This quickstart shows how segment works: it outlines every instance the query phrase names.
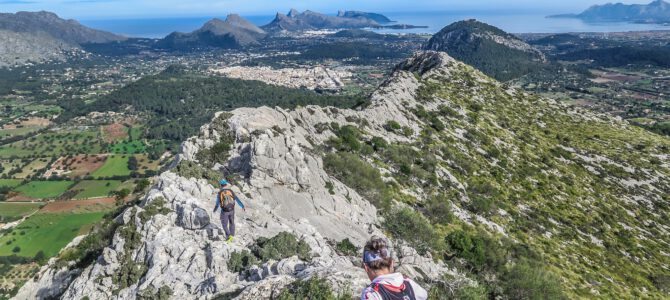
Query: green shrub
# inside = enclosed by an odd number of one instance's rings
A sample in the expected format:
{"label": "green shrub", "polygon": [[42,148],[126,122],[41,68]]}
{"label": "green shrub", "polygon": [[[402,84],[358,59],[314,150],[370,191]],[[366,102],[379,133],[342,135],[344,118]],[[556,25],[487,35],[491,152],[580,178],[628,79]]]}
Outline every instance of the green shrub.
{"label": "green shrub", "polygon": [[431,197],[426,201],[425,208],[425,214],[429,219],[433,223],[446,225],[450,223],[454,218],[453,214],[451,210],[451,203],[446,195],[442,194],[435,196]]}
{"label": "green shrub", "polygon": [[373,148],[374,151],[378,152],[388,147],[388,142],[383,138],[374,136],[371,140],[370,143]]}
{"label": "green shrub", "polygon": [[475,267],[479,268],[483,266],[486,260],[483,240],[477,236],[472,236],[468,233],[462,230],[458,230],[449,234],[446,238],[447,244],[457,257],[462,258],[466,260]]}
{"label": "green shrub", "polygon": [[388,121],[385,127],[388,131],[396,131],[401,129],[402,127],[397,121],[391,120],[389,121]]}
{"label": "green shrub", "polygon": [[229,156],[229,152],[232,148],[233,144],[235,140],[234,136],[230,134],[225,134],[221,137],[220,141],[210,148],[200,150],[196,155],[196,159],[205,166],[210,167],[217,163],[224,164],[228,160]]}
{"label": "green shrub", "polygon": [[468,203],[468,207],[471,211],[485,216],[490,214],[495,207],[493,199],[489,197],[476,195],[470,198],[470,202]]}
{"label": "green shrub", "polygon": [[232,300],[239,296],[244,290],[245,289],[239,289],[234,291],[220,294],[215,295],[213,299],[212,297],[212,300]]}
{"label": "green shrub", "polygon": [[412,247],[416,249],[419,253],[424,254],[431,250],[438,251],[443,247],[433,227],[424,216],[409,208],[401,208],[399,209],[393,209],[384,215],[385,219],[383,226],[393,237],[404,240]]}
{"label": "green shrub", "polygon": [[246,250],[241,251],[243,252],[234,252],[232,253],[227,265],[228,270],[234,273],[242,272],[248,270],[251,266],[256,265],[259,263],[258,259],[250,252]]}
{"label": "green shrub", "polygon": [[47,260],[45,253],[41,250],[37,252],[34,257],[33,260],[41,265],[43,265]]}
{"label": "green shrub", "polygon": [[507,240],[497,240],[491,237],[486,233],[472,233],[462,230],[456,230],[448,235],[445,240],[448,248],[452,255],[465,260],[468,266],[472,267],[477,272],[488,270],[496,272],[501,272],[507,260],[508,253],[514,252],[513,247]]}
{"label": "green shrub", "polygon": [[159,196],[150,203],[144,207],[144,211],[140,212],[138,215],[142,222],[145,223],[152,217],[159,214],[165,215],[172,211],[168,208],[164,207],[165,203],[165,199]]}
{"label": "green shrub", "polygon": [[126,288],[138,282],[144,275],[148,271],[148,267],[142,263],[138,263],[132,260],[130,256],[126,255],[121,262],[120,268],[116,270],[114,276],[113,274],[112,281],[121,289]]}
{"label": "green shrub", "polygon": [[279,300],[302,300],[306,299],[313,300],[350,300],[350,298],[343,296],[336,296],[331,287],[324,279],[313,277],[309,279],[302,281],[299,280],[290,285],[283,290],[276,299]]}
{"label": "green shrub", "polygon": [[402,129],[402,134],[407,137],[411,137],[415,133],[413,129],[407,126],[404,126]]}
{"label": "green shrub", "polygon": [[270,260],[279,260],[296,255],[303,260],[308,260],[312,258],[310,254],[311,250],[308,244],[302,240],[298,240],[293,234],[286,232],[282,232],[271,238],[259,238],[251,248],[253,254],[263,262]]}
{"label": "green shrub", "polygon": [[325,170],[331,175],[337,178],[348,186],[356,190],[362,196],[379,208],[388,207],[391,197],[390,192],[381,177],[379,170],[361,159],[357,155],[350,153],[329,153],[323,158]]}
{"label": "green shrub", "polygon": [[213,170],[204,168],[194,162],[190,161],[182,160],[173,170],[173,172],[182,177],[187,178],[206,179],[212,183],[217,183],[221,176],[220,173]]}
{"label": "green shrub", "polygon": [[160,287],[157,292],[155,288],[151,287],[150,287],[138,293],[137,298],[139,300],[168,300],[173,294],[173,292],[170,287],[166,286],[165,286]]}
{"label": "green shrub", "polygon": [[[119,268],[112,276],[112,281],[118,286],[119,290],[130,286],[138,282],[144,275],[148,271],[148,267],[144,263],[135,261],[132,256],[133,252],[134,252],[141,247],[141,236],[137,229],[134,219],[132,217],[130,222],[124,226],[120,228],[119,233],[124,242],[124,252],[120,259],[119,258],[120,264]],[[135,214],[137,211],[133,208],[131,213]]]}
{"label": "green shrub", "polygon": [[134,187],[134,192],[137,193],[144,191],[151,183],[148,179],[145,178],[140,180],[136,183],[135,189]]}
{"label": "green shrub", "polygon": [[488,291],[486,287],[482,285],[473,286],[469,285],[456,288],[450,287],[443,283],[436,283],[429,291],[428,299],[435,300],[449,300],[453,299],[466,300],[485,300],[489,299]]}
{"label": "green shrub", "polygon": [[670,293],[670,275],[666,274],[657,274],[652,276],[651,275],[650,279],[655,287],[659,290],[665,293]]}
{"label": "green shrub", "polygon": [[503,286],[506,295],[511,299],[564,299],[562,288],[558,277],[545,269],[541,264],[524,261],[520,261],[513,266],[504,276]]}
{"label": "green shrub", "polygon": [[340,255],[355,256],[359,255],[359,249],[347,238],[337,243],[335,249]]}
{"label": "green shrub", "polygon": [[349,125],[338,127],[334,130],[336,137],[329,140],[329,144],[333,147],[339,151],[345,151],[356,152],[360,151],[362,146],[360,141],[361,137],[361,133],[356,127]]}
{"label": "green shrub", "polygon": [[325,184],[325,188],[328,189],[329,194],[333,195],[335,194],[334,187],[333,183],[329,181],[328,180]]}

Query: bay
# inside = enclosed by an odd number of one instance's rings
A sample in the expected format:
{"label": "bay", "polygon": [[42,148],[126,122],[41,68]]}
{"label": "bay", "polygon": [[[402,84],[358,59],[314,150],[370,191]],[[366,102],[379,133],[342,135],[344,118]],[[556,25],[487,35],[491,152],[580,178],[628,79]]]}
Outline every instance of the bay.
{"label": "bay", "polygon": [[[445,26],[460,20],[475,19],[495,26],[512,33],[555,33],[578,32],[615,32],[661,30],[670,30],[670,26],[655,24],[639,24],[623,22],[614,22],[592,23],[577,19],[561,18],[545,18],[552,12],[474,11],[437,11],[433,12],[381,12],[399,24],[407,24],[425,26],[428,28],[418,28],[406,30],[386,29],[374,30],[381,33],[422,33],[433,34]],[[161,38],[175,31],[182,32],[189,32],[197,29],[214,17],[225,19],[225,15],[208,17],[170,18],[140,19],[81,20],[81,23],[87,26],[132,37]],[[261,15],[259,16],[243,16],[256,25],[261,26],[269,23],[274,19],[274,15]]]}

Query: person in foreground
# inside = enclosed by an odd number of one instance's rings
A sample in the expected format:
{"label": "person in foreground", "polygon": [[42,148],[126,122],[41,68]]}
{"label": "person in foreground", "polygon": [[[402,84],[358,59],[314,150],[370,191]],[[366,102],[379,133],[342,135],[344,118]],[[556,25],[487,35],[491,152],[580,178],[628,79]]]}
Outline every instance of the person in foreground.
{"label": "person in foreground", "polygon": [[394,262],[386,240],[378,237],[372,237],[372,239],[365,244],[363,255],[363,266],[368,276],[372,282],[363,292],[361,296],[361,300],[392,300],[396,299],[403,300],[426,300],[428,296],[428,292],[411,279],[405,277],[400,273],[394,273]]}
{"label": "person in foreground", "polygon": [[245,212],[246,210],[244,205],[230,188],[230,183],[226,180],[222,180],[219,182],[221,187],[217,196],[214,211],[215,213],[221,207],[220,219],[227,238],[227,242],[232,242],[235,234],[235,208],[236,202]]}

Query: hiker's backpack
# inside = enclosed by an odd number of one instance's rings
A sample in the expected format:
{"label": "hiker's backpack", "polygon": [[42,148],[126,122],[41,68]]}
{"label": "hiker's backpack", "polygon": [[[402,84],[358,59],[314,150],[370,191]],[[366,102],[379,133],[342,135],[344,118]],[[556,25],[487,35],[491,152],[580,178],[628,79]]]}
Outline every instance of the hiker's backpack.
{"label": "hiker's backpack", "polygon": [[220,205],[222,209],[222,211],[229,212],[234,210],[235,206],[235,201],[232,190],[228,189],[224,189],[220,191],[219,197]]}
{"label": "hiker's backpack", "polygon": [[415,300],[416,298],[412,287],[409,279],[405,279],[403,285],[399,287],[377,283],[374,283],[372,286],[373,290],[379,294],[383,300]]}

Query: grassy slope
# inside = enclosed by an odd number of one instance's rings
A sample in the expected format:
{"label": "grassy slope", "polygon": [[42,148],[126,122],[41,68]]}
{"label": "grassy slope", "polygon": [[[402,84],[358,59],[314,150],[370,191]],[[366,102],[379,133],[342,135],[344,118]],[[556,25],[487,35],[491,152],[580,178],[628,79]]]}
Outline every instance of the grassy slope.
{"label": "grassy slope", "polygon": [[[663,252],[670,243],[667,221],[670,216],[670,164],[667,157],[670,139],[609,118],[575,110],[538,97],[517,92],[510,93],[471,67],[457,64],[447,73],[433,75],[422,79],[417,99],[433,109],[415,109],[414,117],[424,122],[424,130],[417,142],[410,144],[397,144],[388,149],[375,152],[360,152],[372,165],[383,166],[408,194],[391,187],[394,199],[416,206],[429,217],[434,215],[426,198],[433,197],[452,207],[484,219],[469,219],[476,229],[501,237],[493,223],[500,225],[506,235],[533,251],[560,279],[569,298],[593,298],[597,293],[606,298],[659,298],[667,297],[651,279],[667,277],[670,260]],[[458,229],[467,227],[463,221],[452,216],[447,224],[433,223],[437,240],[444,242],[444,237]],[[455,181],[434,175],[447,172],[452,175]]]}
{"label": "grassy slope", "polygon": [[143,141],[139,140],[133,141],[124,141],[114,144],[110,146],[110,152],[117,154],[137,154],[146,152],[146,145]]}
{"label": "grassy slope", "polygon": [[[425,82],[434,95],[452,101],[451,105],[465,109],[467,117],[445,118],[447,130],[431,141],[429,148],[441,148],[444,154],[454,158],[454,162],[441,164],[467,186],[481,186],[483,181],[495,187],[494,205],[509,215],[492,213],[490,219],[503,226],[511,235],[538,250],[563,278],[574,296],[592,296],[589,290],[593,287],[606,297],[641,297],[647,288],[653,298],[661,296],[648,278],[659,273],[658,265],[670,265],[670,259],[659,252],[668,245],[668,232],[654,226],[666,222],[669,211],[664,203],[668,201],[670,170],[662,166],[657,156],[670,149],[670,139],[605,118],[581,117],[579,113],[552,105],[532,95],[510,95],[494,85],[476,82],[469,67],[461,66],[464,72],[440,84]],[[452,133],[459,128],[467,130],[466,139],[460,139]],[[641,182],[659,180],[657,190]],[[636,188],[628,188],[623,182],[633,182]],[[481,193],[470,190],[466,193],[471,197]],[[466,86],[479,86],[472,90]],[[467,168],[457,168],[467,163]]]}
{"label": "grassy slope", "polygon": [[131,171],[128,168],[128,160],[129,156],[113,155],[115,156],[109,156],[103,166],[91,174],[94,177],[101,177],[120,176],[124,176],[129,175]]}
{"label": "grassy slope", "polygon": [[[9,255],[13,254],[12,250],[17,246],[21,248],[19,256],[31,257],[41,250],[50,258],[55,255],[76,236],[84,233],[89,226],[102,219],[103,212],[96,213],[77,214],[59,213],[39,213],[30,217],[14,230],[11,234],[0,237],[0,255]],[[6,241],[17,239],[7,246]],[[21,232],[26,233],[21,236]]]}
{"label": "grassy slope", "polygon": [[21,184],[22,180],[16,179],[0,179],[0,187],[15,187]]}
{"label": "grassy slope", "polygon": [[76,194],[75,199],[83,199],[100,197],[104,197],[108,196],[110,192],[115,190],[121,183],[121,181],[109,180],[84,180],[75,185],[71,190],[80,190],[82,191]]}
{"label": "grassy slope", "polygon": [[20,217],[27,215],[39,209],[42,204],[38,203],[22,203],[0,202],[0,221],[6,218],[14,219]]}
{"label": "grassy slope", "polygon": [[26,196],[37,199],[54,198],[59,196],[69,189],[74,183],[73,181],[32,181],[27,183],[16,188],[15,190]]}
{"label": "grassy slope", "polygon": [[33,139],[15,142],[4,146],[0,146],[0,157],[5,158],[9,158],[13,156],[24,157],[33,156],[37,154],[40,156],[59,156],[77,153],[86,153],[90,154],[101,153],[100,134],[99,130],[88,130],[90,131],[70,132],[50,132],[38,135]]}

